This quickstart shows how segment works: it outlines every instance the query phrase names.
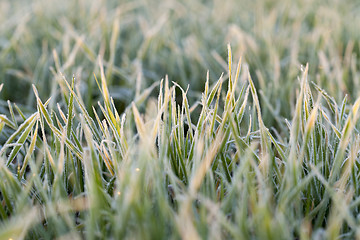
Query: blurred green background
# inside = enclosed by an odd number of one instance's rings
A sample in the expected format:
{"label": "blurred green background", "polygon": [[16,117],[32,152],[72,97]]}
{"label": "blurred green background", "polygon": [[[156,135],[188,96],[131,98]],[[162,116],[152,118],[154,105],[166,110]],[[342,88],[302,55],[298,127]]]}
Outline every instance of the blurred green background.
{"label": "blurred green background", "polygon": [[82,93],[86,106],[90,109],[100,98],[94,75],[99,76],[99,57],[104,62],[106,75],[111,94],[121,112],[141,91],[168,74],[170,80],[175,81],[185,88],[190,85],[189,97],[194,100],[198,99],[199,91],[203,90],[207,70],[210,70],[210,81],[215,82],[222,72],[227,73],[227,53],[226,46],[229,42],[233,49],[234,67],[239,56],[243,56],[243,72],[242,82],[246,80],[247,65],[259,90],[265,123],[271,126],[279,124],[281,117],[290,117],[297,91],[297,78],[300,74],[301,65],[310,64],[310,81],[314,81],[340,102],[346,93],[352,99],[359,94],[359,71],[360,5],[359,1],[319,0],[292,1],[288,0],[227,1],[217,0],[210,1],[176,0],[160,1],[153,0],[123,1],[84,0],[72,1],[38,0],[28,1],[14,0],[1,0],[0,5],[0,82],[4,84],[4,88],[0,95],[1,103],[0,113],[7,107],[6,99],[15,102],[22,107],[32,109],[35,105],[31,85],[35,84],[42,98],[46,99],[52,96],[51,106],[62,99],[61,91],[62,74],[69,82],[74,75],[78,89]]}

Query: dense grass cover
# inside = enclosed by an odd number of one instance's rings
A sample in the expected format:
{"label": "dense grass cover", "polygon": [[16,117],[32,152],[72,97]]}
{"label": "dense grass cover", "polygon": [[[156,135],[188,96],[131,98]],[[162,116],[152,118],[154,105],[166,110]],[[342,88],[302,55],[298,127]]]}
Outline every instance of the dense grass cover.
{"label": "dense grass cover", "polygon": [[271,239],[360,239],[359,110],[359,25],[356,2],[324,1],[275,1],[215,1],[200,4],[189,0],[164,2],[161,6],[155,1],[72,1],[61,2],[36,0],[31,1],[0,1],[0,4],[0,69],[0,239]]}

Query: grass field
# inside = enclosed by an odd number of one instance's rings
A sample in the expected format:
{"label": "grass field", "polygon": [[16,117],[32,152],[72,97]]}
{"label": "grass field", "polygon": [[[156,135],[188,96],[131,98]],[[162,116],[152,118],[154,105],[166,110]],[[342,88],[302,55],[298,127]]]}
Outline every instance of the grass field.
{"label": "grass field", "polygon": [[0,239],[360,239],[360,123],[360,5],[359,1],[315,0],[196,1],[190,0],[175,1],[137,0],[109,1],[2,0],[0,7]]}

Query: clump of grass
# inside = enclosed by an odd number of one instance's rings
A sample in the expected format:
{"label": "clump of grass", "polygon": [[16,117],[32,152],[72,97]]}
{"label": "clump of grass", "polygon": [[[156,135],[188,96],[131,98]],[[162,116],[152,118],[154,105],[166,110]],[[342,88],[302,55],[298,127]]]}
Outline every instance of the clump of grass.
{"label": "clump of grass", "polygon": [[[31,114],[24,114],[16,105],[9,103],[8,115],[0,114],[0,133],[7,139],[0,151],[1,165],[0,199],[1,239],[71,238],[76,239],[114,238],[165,239],[172,238],[195,239],[207,238],[222,239],[227,238],[242,239],[257,238],[262,239],[359,238],[358,216],[359,212],[359,143],[358,124],[360,100],[351,105],[345,99],[340,105],[317,85],[309,80],[309,68],[307,64],[302,70],[292,119],[287,121],[286,137],[277,134],[265,124],[257,89],[247,68],[242,68],[241,58],[234,72],[230,45],[228,48],[228,76],[222,76],[211,86],[208,73],[204,90],[198,102],[192,105],[188,98],[188,91],[176,83],[170,84],[167,77],[159,83],[159,94],[157,99],[150,97],[150,89],[145,90],[123,113],[119,113],[110,94],[102,61],[99,59],[100,77],[97,81],[102,99],[90,115],[85,105],[73,79],[69,82],[64,76],[60,83],[64,103],[52,109],[49,105],[51,99],[44,100],[33,85],[37,111]],[[180,90],[182,98],[176,97],[176,89]],[[245,71],[246,79],[239,78]],[[200,116],[193,116],[197,109]]]}

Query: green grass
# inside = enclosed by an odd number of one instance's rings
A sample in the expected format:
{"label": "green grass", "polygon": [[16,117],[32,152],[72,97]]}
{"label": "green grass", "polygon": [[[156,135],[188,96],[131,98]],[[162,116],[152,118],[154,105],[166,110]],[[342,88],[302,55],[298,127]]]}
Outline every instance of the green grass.
{"label": "green grass", "polygon": [[267,239],[360,239],[359,216],[360,207],[359,114],[359,17],[356,13],[360,7],[355,1],[252,1],[215,1],[203,3],[188,0],[159,2],[155,1],[69,1],[63,2],[35,0],[31,1],[0,1],[0,66],[0,239]]}

